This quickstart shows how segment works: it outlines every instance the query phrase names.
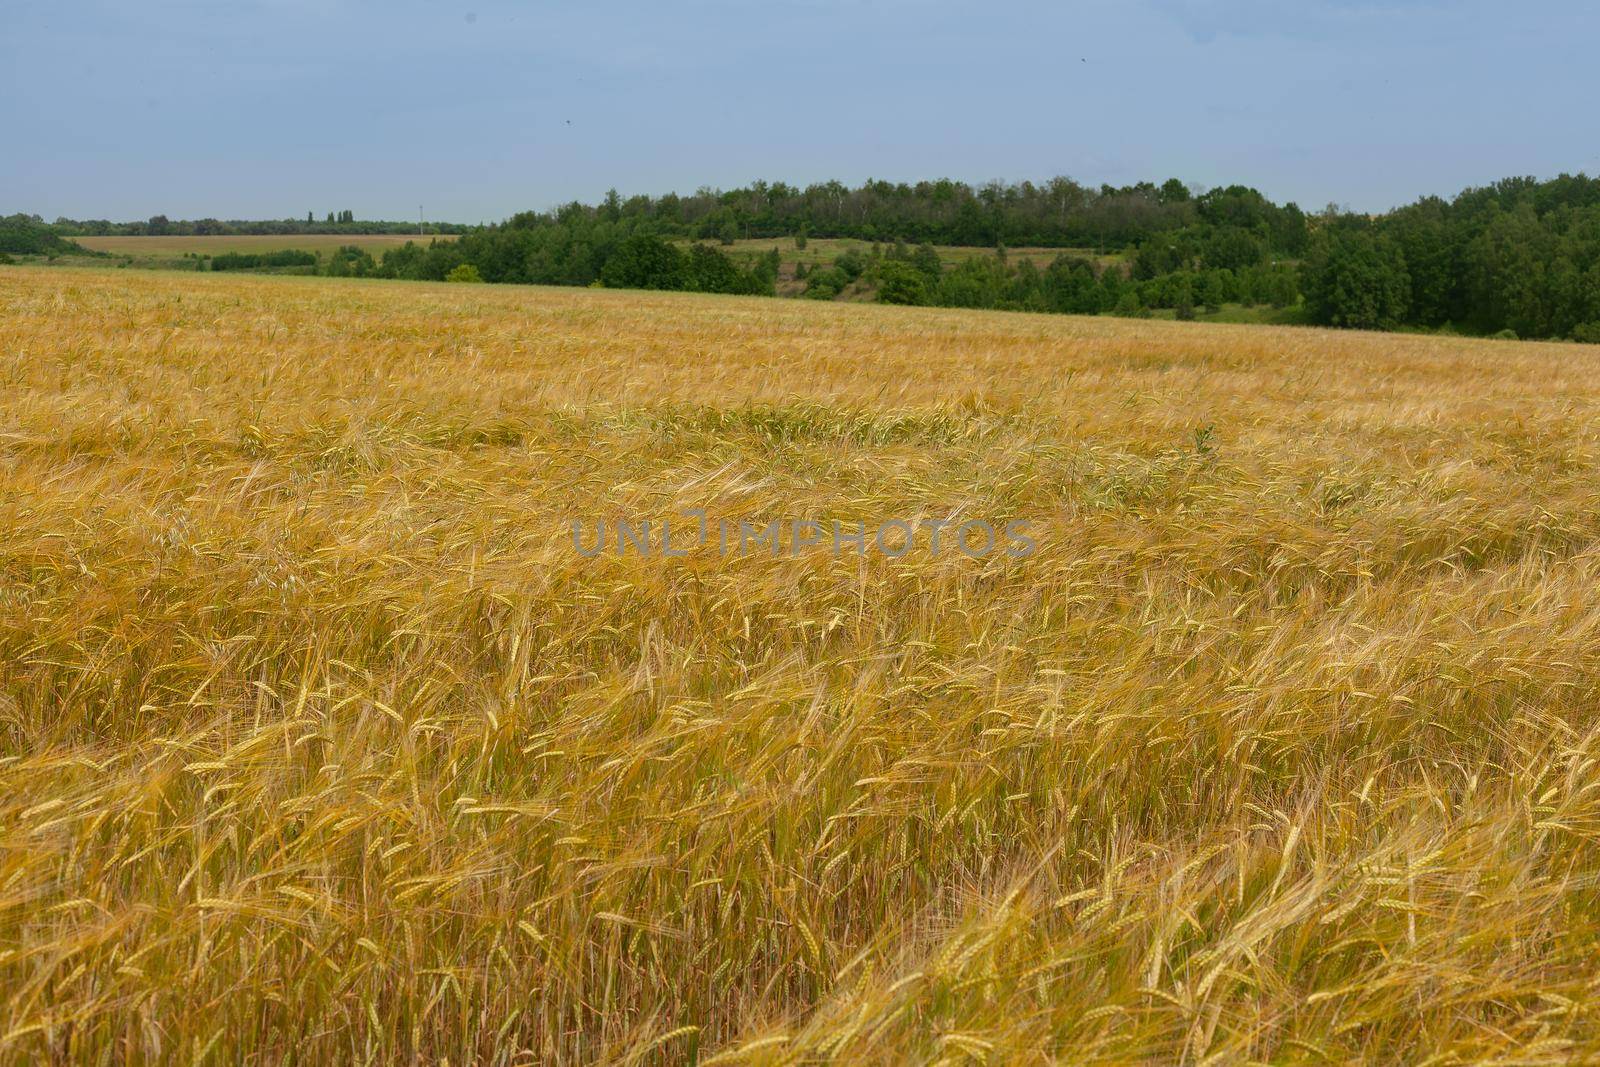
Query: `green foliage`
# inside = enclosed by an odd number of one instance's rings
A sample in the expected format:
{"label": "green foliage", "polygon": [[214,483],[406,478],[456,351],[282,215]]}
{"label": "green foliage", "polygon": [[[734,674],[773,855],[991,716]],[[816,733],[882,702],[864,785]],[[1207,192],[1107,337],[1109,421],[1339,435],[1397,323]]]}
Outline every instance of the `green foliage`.
{"label": "green foliage", "polygon": [[905,305],[922,305],[928,302],[929,296],[927,275],[909,262],[890,259],[880,264],[878,271],[878,300],[883,303]]}
{"label": "green foliage", "polygon": [[[1522,337],[1589,337],[1600,316],[1600,179],[1562,175],[1554,180],[1510,179],[1445,200],[1433,196],[1378,218],[1328,212],[1309,219],[1295,204],[1275,204],[1253,189],[1233,184],[1196,194],[1179,180],[1093,189],[1061,177],[1042,183],[972,185],[945,180],[907,184],[873,181],[852,189],[836,181],[800,187],[762,181],[740,189],[624,199],[612,191],[598,205],[568,204],[549,212],[522,212],[496,227],[436,227],[464,234],[458,244],[418,243],[387,251],[377,264],[339,252],[322,267],[327,273],[438,280],[467,262],[488,282],[688,288],[708,292],[774,293],[778,271],[771,252],[756,260],[735,251],[727,263],[687,249],[686,238],[728,245],[741,237],[790,238],[803,250],[812,236],[881,241],[872,257],[848,252],[828,266],[795,273],[810,298],[833,298],[866,275],[885,300],[1087,314],[1204,307],[1211,316],[1233,305],[1287,312],[1270,318],[1343,326],[1448,328],[1486,335],[1510,329]],[[82,254],[67,237],[92,234],[406,232],[410,223],[357,223],[349,210],[329,213],[325,226],[308,218],[263,222],[151,219],[127,223],[60,219],[51,227],[32,215],[0,220],[0,251],[31,255]],[[1121,264],[1110,269],[1071,254],[1039,270],[1033,258],[1002,250],[1033,246],[1121,249]],[[995,248],[998,254],[946,267],[932,243]],[[277,267],[236,253],[213,262],[214,270]],[[909,265],[921,275],[921,285],[901,269],[879,270],[886,263]]]}
{"label": "green foliage", "polygon": [[1005,264],[995,257],[974,257],[963,261],[942,275],[932,303],[942,306],[976,308],[998,308],[1006,300],[1009,290],[1009,272]]}
{"label": "green foliage", "polygon": [[1174,301],[1175,315],[1179,321],[1190,321],[1196,318],[1196,315],[1192,291],[1187,279],[1185,278]]}
{"label": "green foliage", "polygon": [[[318,220],[311,211],[305,217],[270,220],[221,220],[214,218],[175,221],[159,214],[151,219],[117,223],[102,219],[78,220],[62,218],[56,220],[52,228],[63,237],[101,236],[132,236],[287,235],[341,233],[415,235],[420,224],[415,220],[356,221],[353,211],[329,212],[325,220]],[[478,227],[461,224],[429,222],[428,229],[431,234],[462,234]]]}
{"label": "green foliage", "polygon": [[627,238],[607,260],[599,276],[608,288],[660,289],[673,290],[686,288],[689,278],[686,257],[677,247],[656,236],[641,234]]}
{"label": "green foliage", "polygon": [[1124,289],[1111,313],[1121,317],[1140,318],[1150,317],[1150,311],[1142,305],[1137,287],[1128,286]]}
{"label": "green foliage", "polygon": [[256,270],[316,266],[318,261],[315,253],[294,249],[286,249],[277,251],[261,253],[224,253],[211,258],[211,271]]}
{"label": "green foliage", "polygon": [[0,253],[52,256],[66,254],[91,255],[89,251],[62,237],[56,230],[35,216],[17,214],[0,219]]}
{"label": "green foliage", "polygon": [[1405,319],[1410,299],[1410,282],[1399,246],[1391,240],[1362,231],[1335,232],[1319,242],[1306,268],[1305,287],[1307,305],[1316,320],[1331,325],[1362,329],[1391,329]]}
{"label": "green foliage", "polygon": [[852,277],[836,265],[811,271],[807,278],[807,286],[803,294],[808,299],[832,300],[852,282]]}
{"label": "green foliage", "polygon": [[1080,314],[1096,314],[1103,309],[1107,294],[1098,282],[1091,261],[1075,256],[1059,256],[1049,265],[1043,274],[1040,282],[1045,309],[1059,313]]}
{"label": "green foliage", "polygon": [[446,275],[444,280],[448,283],[467,283],[471,284],[480,283],[484,281],[476,267],[469,263],[462,263],[451,269]]}
{"label": "green foliage", "polygon": [[347,245],[341,247],[333,253],[322,267],[322,273],[329,276],[343,276],[364,277],[378,273],[377,265],[370,253],[357,246]]}
{"label": "green foliage", "polygon": [[[379,277],[418,280],[442,281],[456,266],[467,260],[457,242],[432,242],[426,247],[408,241],[404,246],[385,250],[376,272]],[[487,281],[502,280],[487,277]],[[480,275],[484,272],[479,265]]]}
{"label": "green foliage", "polygon": [[854,281],[861,276],[867,266],[867,259],[854,250],[848,250],[836,257],[833,267],[843,273],[848,281]]}
{"label": "green foliage", "polygon": [[[1564,175],[1546,182],[1515,178],[1463,192],[1451,202],[1433,196],[1377,219],[1341,217],[1325,220],[1306,270],[1307,305],[1316,321],[1333,325],[1400,325],[1436,328],[1450,325],[1487,336],[1507,329],[1524,338],[1576,336],[1580,325],[1600,320],[1600,179]],[[1402,274],[1407,282],[1401,307],[1394,307]],[[1359,234],[1372,243],[1365,252]]]}

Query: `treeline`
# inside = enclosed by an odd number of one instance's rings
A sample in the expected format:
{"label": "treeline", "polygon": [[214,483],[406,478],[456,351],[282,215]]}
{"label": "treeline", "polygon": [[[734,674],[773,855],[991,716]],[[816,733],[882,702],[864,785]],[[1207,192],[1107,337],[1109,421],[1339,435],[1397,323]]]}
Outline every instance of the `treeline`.
{"label": "treeline", "polygon": [[[915,210],[902,219],[880,205],[869,232],[896,231],[870,253],[848,252],[805,277],[804,296],[832,299],[857,282],[885,302],[1081,313],[1115,312],[1129,314],[1170,307],[1186,318],[1197,308],[1233,303],[1287,305],[1299,300],[1294,258],[1310,243],[1309,219],[1296,207],[1275,205],[1255,190],[1234,186],[1195,196],[1177,180],[1093,195],[1073,184],[985,186],[989,200],[959,182],[885,188],[906,191],[905,205],[923,204],[922,190],[952,190],[962,205],[989,204],[985,233],[1020,233],[1039,243],[1042,232],[1026,220],[1040,206],[1039,189],[1077,190],[1077,203],[1092,214],[1118,203],[1124,236],[1146,225],[1169,224],[1119,248],[1109,260],[1066,252],[1042,270],[1028,257],[1009,260],[1000,241],[993,256],[974,256],[948,268],[922,232],[949,239],[953,234],[920,224]],[[470,264],[485,281],[750,293],[773,293],[782,260],[776,241],[787,239],[802,249],[811,236],[848,236],[797,210],[777,211],[780,206],[806,203],[777,186],[763,188],[767,213],[755,216],[758,230],[793,227],[786,236],[762,232],[776,242],[753,261],[734,258],[700,241],[707,228],[684,219],[707,206],[700,198],[621,199],[612,193],[599,205],[568,204],[552,212],[526,212],[447,242],[389,250],[376,264],[348,263],[349,273],[440,281],[459,264]],[[749,190],[710,199],[742,203]],[[1051,240],[1077,231],[1050,229]],[[724,232],[717,240],[732,245],[734,236]],[[1150,210],[1142,215],[1131,207],[1136,201]]]}
{"label": "treeline", "polygon": [[[1424,329],[1600,341],[1600,179],[1564,175],[1546,182],[1521,177],[1462,192],[1452,200],[1430,197],[1379,217],[1327,209],[1313,216],[1240,185],[1199,192],[1178,180],[1094,189],[1061,177],[1042,183],[868,182],[854,189],[834,181],[802,187],[762,182],[735,190],[623,198],[613,190],[598,204],[521,213],[489,227],[438,226],[461,240],[392,248],[379,259],[348,246],[312,267],[319,273],[432,280],[474,277],[493,282],[769,293],[777,291],[782,266],[776,246],[755,257],[721,251],[742,239],[789,241],[800,250],[811,236],[872,242],[875,253],[848,252],[800,277],[782,278],[784,291],[820,298],[850,295],[910,304],[1126,314],[1173,308],[1180,318],[1233,303],[1297,308],[1306,321],[1343,327]],[[0,250],[53,254],[74,249],[68,238],[79,233],[406,233],[409,223],[359,222],[349,210],[277,222],[174,222],[158,216],[144,223],[61,220],[47,227],[35,216],[14,216],[0,230]],[[994,252],[946,264],[932,245],[993,248]],[[1047,266],[1003,251],[1024,246],[1064,250]],[[254,269],[237,258],[215,269]]]}
{"label": "treeline", "polygon": [[262,253],[222,253],[211,258],[210,265],[212,271],[253,270],[308,266],[315,267],[319,261],[316,253],[300,250],[288,249]]}
{"label": "treeline", "polygon": [[1408,327],[1600,342],[1600,179],[1565,175],[1547,182],[1518,177],[1462,193],[1450,202],[1432,196],[1378,218],[1350,215],[1329,217],[1319,229],[1303,270],[1308,310],[1315,321],[1336,326],[1383,329]]}
{"label": "treeline", "polygon": [[874,254],[845,253],[830,266],[807,273],[804,296],[829,300],[854,282],[865,279],[884,303],[1080,314],[1110,313],[1138,318],[1158,309],[1173,309],[1179,318],[1193,318],[1199,308],[1215,313],[1225,304],[1286,308],[1298,302],[1297,270],[1289,265],[1248,264],[1237,271],[1227,267],[1183,268],[1141,279],[1115,264],[1101,265],[1083,255],[1061,253],[1042,269],[1029,258],[1012,261],[1003,247],[991,256],[973,256],[947,268],[931,244],[912,249],[899,242]]}
{"label": "treeline", "polygon": [[65,254],[88,255],[92,253],[66,238],[34,216],[16,214],[0,218],[0,254],[39,255],[53,256]]}
{"label": "treeline", "polygon": [[561,211],[592,210],[605,220],[644,222],[666,234],[727,242],[799,235],[983,247],[1012,246],[1121,248],[1154,235],[1200,225],[1266,225],[1265,238],[1275,247],[1291,250],[1301,246],[1306,232],[1305,216],[1296,205],[1273,205],[1252,190],[1234,185],[1198,194],[1178,179],[1120,187],[1090,188],[1062,176],[1041,184],[992,182],[977,187],[950,179],[912,184],[870,181],[854,189],[835,181],[799,188],[782,183],[755,182],[748,187],[720,192],[702,190],[691,196],[621,197],[613,190],[593,210],[571,205]]}
{"label": "treeline", "polygon": [[[382,234],[403,235],[418,234],[419,222],[356,219],[353,210],[327,212],[324,219],[316,219],[310,211],[304,219],[292,218],[277,220],[220,220],[213,218],[193,220],[172,220],[161,214],[142,221],[114,222],[107,220],[77,220],[61,217],[50,224],[52,230],[63,237],[98,236],[168,236],[267,235],[284,236],[318,234],[375,235]],[[467,232],[475,227],[462,224],[428,222],[425,227],[427,234],[458,234]],[[43,224],[43,218],[28,215],[35,223]]]}
{"label": "treeline", "polygon": [[450,242],[436,241],[425,246],[410,242],[384,251],[380,259],[355,246],[343,246],[320,264],[319,273],[331,276],[370,277],[436,281],[469,279],[488,282],[615,287],[773,296],[781,259],[775,249],[748,263],[740,263],[719,249],[699,242],[685,248],[656,234],[636,230],[633,226],[586,218],[545,226],[511,225],[485,228]]}

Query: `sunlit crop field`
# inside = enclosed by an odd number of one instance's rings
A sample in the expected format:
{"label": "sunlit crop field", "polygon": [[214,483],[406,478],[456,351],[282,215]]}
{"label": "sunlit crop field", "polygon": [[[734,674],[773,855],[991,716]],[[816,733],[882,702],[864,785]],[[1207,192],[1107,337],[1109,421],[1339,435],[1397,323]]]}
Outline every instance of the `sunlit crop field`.
{"label": "sunlit crop field", "polygon": [[[9,1063],[1152,1062],[1564,1062],[1600,1059],[1600,351],[1584,347],[662,294],[0,267],[0,1058]],[[577,551],[567,520],[674,520],[686,508],[733,520],[1027,519],[1038,542],[1032,555],[868,551],[724,554],[711,542],[677,558]]]}

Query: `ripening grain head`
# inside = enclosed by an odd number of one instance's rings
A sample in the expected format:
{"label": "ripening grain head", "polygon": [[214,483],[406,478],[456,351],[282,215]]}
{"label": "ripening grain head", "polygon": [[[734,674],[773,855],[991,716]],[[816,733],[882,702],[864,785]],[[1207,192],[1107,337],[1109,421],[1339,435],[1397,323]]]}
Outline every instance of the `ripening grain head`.
{"label": "ripening grain head", "polygon": [[[1600,741],[1599,356],[1583,347],[655,294],[11,269],[0,272],[0,1059],[15,1062],[783,1062],[1568,1061],[1600,1057]],[[1029,518],[1040,542],[1032,557],[689,554],[680,560],[573,551],[569,518],[670,518],[688,508],[731,519]]]}

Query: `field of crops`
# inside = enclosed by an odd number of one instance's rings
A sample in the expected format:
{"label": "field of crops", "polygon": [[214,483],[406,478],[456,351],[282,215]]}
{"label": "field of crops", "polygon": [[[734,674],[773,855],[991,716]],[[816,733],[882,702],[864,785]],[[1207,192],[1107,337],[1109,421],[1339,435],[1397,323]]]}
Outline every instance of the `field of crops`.
{"label": "field of crops", "polygon": [[[1589,347],[666,294],[0,267],[0,1061],[10,1063],[1085,1062],[1562,1062],[1600,1059],[1600,350]],[[913,523],[917,540],[901,554],[829,544],[742,553],[691,538],[690,509],[727,522]],[[683,556],[590,550],[600,521],[671,522]],[[1029,521],[1032,553],[950,551],[949,530]],[[921,524],[949,519],[942,551]]]}

